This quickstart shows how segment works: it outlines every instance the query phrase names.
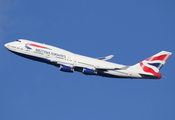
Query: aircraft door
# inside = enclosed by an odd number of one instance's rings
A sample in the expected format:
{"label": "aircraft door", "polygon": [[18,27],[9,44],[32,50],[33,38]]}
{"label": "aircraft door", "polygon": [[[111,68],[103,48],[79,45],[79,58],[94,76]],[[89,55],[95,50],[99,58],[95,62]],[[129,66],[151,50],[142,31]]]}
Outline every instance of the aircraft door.
{"label": "aircraft door", "polygon": [[76,54],[75,56],[74,54],[73,63],[73,64],[77,64]]}
{"label": "aircraft door", "polygon": [[46,54],[46,58],[50,58],[50,54]]}
{"label": "aircraft door", "polygon": [[26,48],[25,53],[29,53],[30,51],[31,50],[27,49]]}

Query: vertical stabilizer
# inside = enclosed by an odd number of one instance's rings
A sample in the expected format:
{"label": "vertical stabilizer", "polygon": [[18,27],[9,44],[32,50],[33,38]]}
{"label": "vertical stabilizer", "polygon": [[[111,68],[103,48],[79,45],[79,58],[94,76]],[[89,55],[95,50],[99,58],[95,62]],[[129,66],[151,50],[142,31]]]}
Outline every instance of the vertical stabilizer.
{"label": "vertical stabilizer", "polygon": [[141,62],[136,64],[137,65],[132,66],[134,67],[138,69],[139,69],[142,74],[144,73],[146,75],[150,75],[157,76],[158,80],[159,79],[161,78],[161,74],[157,72],[159,72],[159,71],[168,59],[172,53],[170,52],[164,51],[162,51],[154,55],[153,56],[146,59]]}

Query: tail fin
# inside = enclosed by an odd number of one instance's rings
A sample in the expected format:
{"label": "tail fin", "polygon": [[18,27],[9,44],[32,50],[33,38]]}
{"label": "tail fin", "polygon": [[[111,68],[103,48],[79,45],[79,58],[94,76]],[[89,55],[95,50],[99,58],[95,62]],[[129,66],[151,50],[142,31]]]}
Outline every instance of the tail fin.
{"label": "tail fin", "polygon": [[168,59],[172,53],[170,52],[164,51],[162,51],[156,54],[151,57],[150,57],[143,61],[139,63],[138,63],[132,67],[134,67],[139,68],[142,72],[143,73],[144,71],[145,75],[151,75],[155,76],[159,79],[161,78],[161,74],[157,72],[159,72],[159,71]]}

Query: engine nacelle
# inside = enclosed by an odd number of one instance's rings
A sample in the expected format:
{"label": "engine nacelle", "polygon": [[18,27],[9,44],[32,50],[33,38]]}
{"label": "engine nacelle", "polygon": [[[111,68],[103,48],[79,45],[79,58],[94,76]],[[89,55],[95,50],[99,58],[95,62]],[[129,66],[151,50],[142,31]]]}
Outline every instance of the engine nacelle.
{"label": "engine nacelle", "polygon": [[75,70],[73,68],[68,66],[62,65],[60,65],[60,70],[66,72],[73,72]]}
{"label": "engine nacelle", "polygon": [[87,68],[83,68],[82,73],[88,75],[96,75],[96,71],[92,69]]}

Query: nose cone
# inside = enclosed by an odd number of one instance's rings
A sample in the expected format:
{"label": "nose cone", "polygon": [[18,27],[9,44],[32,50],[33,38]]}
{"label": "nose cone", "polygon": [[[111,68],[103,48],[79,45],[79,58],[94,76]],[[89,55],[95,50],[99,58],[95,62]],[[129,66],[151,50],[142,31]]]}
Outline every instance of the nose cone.
{"label": "nose cone", "polygon": [[4,44],[4,47],[7,49],[9,49],[10,45],[9,47],[9,43],[5,43],[7,44]]}
{"label": "nose cone", "polygon": [[7,48],[7,44],[4,44],[4,47]]}

